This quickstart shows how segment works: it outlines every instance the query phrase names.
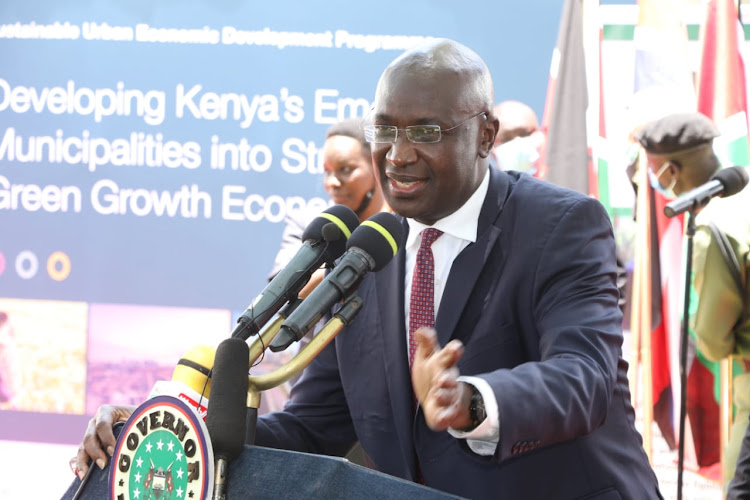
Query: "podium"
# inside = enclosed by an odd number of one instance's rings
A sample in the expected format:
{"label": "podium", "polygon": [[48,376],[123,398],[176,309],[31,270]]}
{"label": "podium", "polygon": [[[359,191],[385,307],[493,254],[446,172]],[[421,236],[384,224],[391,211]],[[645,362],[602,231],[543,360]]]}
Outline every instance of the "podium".
{"label": "podium", "polygon": [[[461,498],[440,491],[356,465],[346,459],[246,445],[238,458],[230,463],[227,486],[227,499],[292,500],[298,499],[357,500],[404,498],[412,500],[436,500]],[[110,461],[105,469],[101,470],[93,463],[91,472],[78,498],[82,500],[100,500],[108,498],[108,482]],[[73,500],[82,482],[76,477],[63,496],[61,500]]]}
{"label": "podium", "polygon": [[[245,445],[237,458],[230,462],[226,479],[226,495],[228,499],[267,499],[272,500],[319,499],[334,500],[400,498],[412,500],[436,500],[461,498],[419,484],[365,468],[346,459],[249,445]],[[248,409],[247,442],[254,442],[255,424],[261,391],[277,386],[300,372],[332,340],[345,324],[349,323],[361,308],[361,299],[353,294],[309,343],[288,363],[268,374],[248,378]],[[101,470],[93,463],[83,483],[76,477],[63,495],[61,500],[97,500],[110,498],[110,460],[106,468]],[[258,337],[241,356],[248,361],[238,375],[244,377],[247,369],[274,339],[286,315],[281,313]],[[230,346],[223,350],[221,344],[215,357],[223,362],[213,361],[220,366],[242,366],[236,361],[237,351]],[[185,492],[173,490],[178,495],[166,494],[168,481],[162,479],[156,498],[176,498]],[[212,381],[211,405],[215,405],[216,394],[218,369]],[[116,437],[124,427],[115,424],[114,430]],[[165,416],[162,425],[157,422],[156,426],[169,427]],[[230,387],[228,378],[222,387]],[[131,449],[136,450],[138,438]],[[234,336],[224,342],[237,340]],[[211,436],[214,446],[216,436]],[[143,404],[131,418],[137,415]],[[226,404],[217,407],[226,409]],[[147,420],[143,416],[144,428]]]}

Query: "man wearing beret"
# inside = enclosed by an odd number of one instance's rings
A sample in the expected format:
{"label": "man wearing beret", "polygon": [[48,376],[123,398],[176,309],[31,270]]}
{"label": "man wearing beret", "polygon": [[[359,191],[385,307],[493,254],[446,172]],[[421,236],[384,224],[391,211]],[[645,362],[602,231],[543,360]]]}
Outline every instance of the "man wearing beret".
{"label": "man wearing beret", "polygon": [[[734,378],[733,391],[734,403],[737,409],[730,435],[730,442],[724,449],[724,485],[733,477],[741,442],[747,426],[750,412],[750,322],[743,312],[750,300],[750,189],[745,188],[742,192],[730,197],[713,199],[696,217],[697,230],[694,239],[693,270],[693,286],[698,296],[698,307],[691,319],[691,326],[697,337],[697,349],[709,360],[716,361],[735,354],[744,370]],[[670,115],[647,125],[635,136],[647,153],[650,182],[654,188],[663,192],[668,198],[678,196],[709,181],[722,166],[713,150],[713,139],[721,135],[711,120],[700,113],[682,113]],[[710,228],[712,222],[725,234],[740,266],[744,291],[740,291],[721,253],[719,245]]]}

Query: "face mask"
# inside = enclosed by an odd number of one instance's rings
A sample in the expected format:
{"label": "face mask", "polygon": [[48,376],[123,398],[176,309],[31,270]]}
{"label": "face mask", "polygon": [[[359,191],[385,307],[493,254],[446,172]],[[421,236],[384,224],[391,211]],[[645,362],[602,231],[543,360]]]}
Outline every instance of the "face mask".
{"label": "face mask", "polygon": [[498,167],[504,170],[513,170],[528,173],[532,175],[536,172],[537,168],[536,162],[539,158],[536,138],[533,135],[525,137],[518,137],[494,148],[493,153]]}
{"label": "face mask", "polygon": [[655,175],[649,167],[648,174],[651,186],[655,190],[660,192],[664,196],[668,199],[673,199],[677,197],[673,189],[676,184],[676,178],[673,178],[671,184],[666,188],[662,187],[659,181],[659,179],[669,166],[669,162],[665,162],[659,170]]}

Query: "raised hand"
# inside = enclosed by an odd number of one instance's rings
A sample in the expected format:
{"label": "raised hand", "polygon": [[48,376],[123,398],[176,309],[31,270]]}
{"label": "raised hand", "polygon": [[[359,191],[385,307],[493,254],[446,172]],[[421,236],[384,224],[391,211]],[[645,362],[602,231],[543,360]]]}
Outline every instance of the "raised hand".
{"label": "raised hand", "polygon": [[456,366],[464,351],[462,342],[453,340],[440,349],[434,328],[421,328],[415,332],[418,345],[412,368],[412,383],[415,394],[422,407],[427,424],[433,431],[441,431],[449,428],[462,429],[472,425],[469,410],[472,391],[467,385],[457,380],[460,374]]}

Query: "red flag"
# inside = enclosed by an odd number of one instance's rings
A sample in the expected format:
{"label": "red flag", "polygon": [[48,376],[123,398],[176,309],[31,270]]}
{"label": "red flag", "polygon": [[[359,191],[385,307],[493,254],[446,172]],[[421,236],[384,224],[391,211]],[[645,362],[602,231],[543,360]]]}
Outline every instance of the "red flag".
{"label": "red flag", "polygon": [[[610,203],[609,172],[608,155],[603,154],[603,150],[607,149],[605,112],[602,61],[603,28],[599,27],[598,55],[598,87],[599,92],[598,115],[598,136],[595,150],[592,148],[591,161],[591,174],[589,177],[589,193],[600,201],[611,216],[612,208]],[[597,154],[593,154],[594,150]]]}
{"label": "red flag", "polygon": [[675,394],[679,387],[679,382],[673,379],[679,374],[679,364],[674,358],[679,348],[680,326],[679,320],[682,308],[681,284],[684,279],[684,274],[681,262],[684,220],[682,215],[669,219],[664,214],[664,208],[669,200],[649,187],[651,209],[649,216],[652,230],[650,247],[652,304],[651,358],[652,364],[653,411],[654,418],[670,448],[674,448],[677,443],[675,435],[676,421],[679,415],[677,408],[680,396]]}
{"label": "red flag", "polygon": [[739,48],[740,35],[742,28],[738,18],[736,5],[733,0],[712,0],[707,7],[706,19],[702,31],[702,45],[701,62],[698,83],[698,111],[711,118],[721,131],[722,136],[715,142],[714,147],[724,166],[737,165],[748,165],[748,152],[747,101],[744,64]]}
{"label": "red flag", "polygon": [[[638,214],[639,238],[648,240],[642,247],[642,259],[648,259],[648,266],[640,268],[649,275],[644,278],[644,286],[650,291],[638,310],[643,314],[648,310],[651,318],[650,331],[650,375],[653,418],[670,447],[675,448],[679,400],[679,358],[680,318],[682,302],[681,288],[684,275],[681,264],[682,246],[682,218],[668,219],[662,214],[666,199],[651,189],[644,173],[641,181],[648,196],[648,203],[643,204]],[[634,100],[631,106],[636,127],[674,112],[694,110],[695,96],[688,56],[687,29],[675,12],[679,12],[678,0],[639,0],[639,17],[634,39],[636,49],[635,62]]]}
{"label": "red flag", "polygon": [[741,29],[734,0],[712,0],[707,7],[706,17],[702,32],[702,51],[698,87],[698,111],[713,119],[717,124],[739,113],[746,113],[747,107],[745,88],[744,65],[739,49],[739,37],[737,32]]}
{"label": "red flag", "polygon": [[[698,82],[698,111],[711,118],[723,134],[714,143],[714,149],[723,166],[748,165],[748,152],[747,103],[744,65],[739,48],[742,30],[734,0],[711,0],[707,5],[706,16],[701,32],[701,61]],[[704,467],[719,462],[721,450],[719,396],[718,392],[719,363],[708,361],[699,353],[689,368],[687,390],[687,411],[694,439],[698,465]]]}

